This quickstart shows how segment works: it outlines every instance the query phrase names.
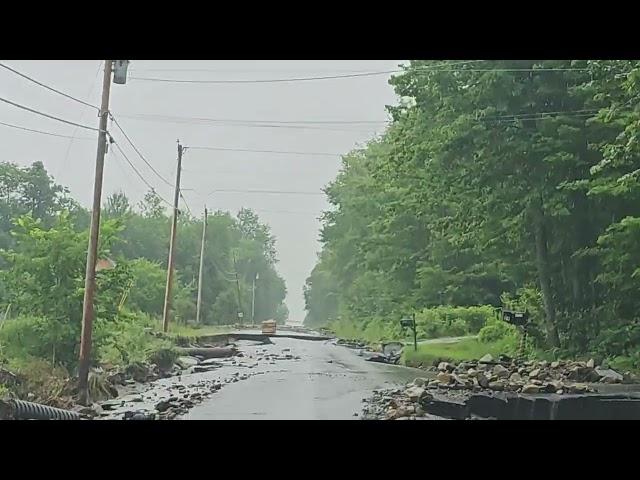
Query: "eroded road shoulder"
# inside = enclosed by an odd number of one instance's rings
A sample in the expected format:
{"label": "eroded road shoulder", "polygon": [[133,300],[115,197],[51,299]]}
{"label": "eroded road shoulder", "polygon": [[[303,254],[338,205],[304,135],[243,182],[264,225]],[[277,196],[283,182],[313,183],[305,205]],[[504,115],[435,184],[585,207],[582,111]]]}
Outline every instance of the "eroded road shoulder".
{"label": "eroded road shoulder", "polygon": [[314,341],[286,338],[273,338],[273,345],[256,345],[249,342],[238,342],[238,347],[244,356],[227,359],[217,359],[208,364],[216,366],[211,370],[160,380],[148,385],[146,389],[102,404],[109,410],[102,412],[102,418],[113,419],[281,419],[360,419],[364,399],[370,396],[375,389],[391,388],[405,384],[418,376],[418,371],[414,369],[365,361],[352,350],[327,341]]}

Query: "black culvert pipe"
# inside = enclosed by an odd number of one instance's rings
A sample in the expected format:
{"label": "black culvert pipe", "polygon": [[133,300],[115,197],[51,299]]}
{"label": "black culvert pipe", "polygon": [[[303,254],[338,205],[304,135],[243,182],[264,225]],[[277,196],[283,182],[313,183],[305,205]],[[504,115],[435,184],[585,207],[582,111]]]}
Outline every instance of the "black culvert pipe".
{"label": "black culvert pipe", "polygon": [[9,417],[17,420],[22,419],[45,420],[80,420],[80,415],[76,412],[55,408],[35,403],[19,400],[9,400],[4,402],[8,408]]}

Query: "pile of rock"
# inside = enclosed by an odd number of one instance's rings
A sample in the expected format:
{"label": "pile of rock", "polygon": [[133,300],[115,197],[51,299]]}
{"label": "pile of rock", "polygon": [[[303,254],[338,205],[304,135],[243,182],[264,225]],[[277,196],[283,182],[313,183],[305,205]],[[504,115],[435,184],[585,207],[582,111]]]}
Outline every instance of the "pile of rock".
{"label": "pile of rock", "polygon": [[290,349],[283,349],[281,354],[269,353],[268,354],[265,348],[263,351],[258,353],[256,359],[258,362],[262,361],[266,361],[270,364],[274,364],[278,360],[299,360],[300,358],[299,356],[295,356],[291,354],[285,352],[290,352]]}
{"label": "pile of rock", "polygon": [[[368,398],[363,400],[366,404],[362,411],[361,419],[366,420],[406,420],[429,419],[435,419],[435,417],[427,414],[419,403],[425,401],[432,399],[433,397],[424,387],[411,384],[411,386],[405,389],[379,390],[373,391],[373,398]],[[416,379],[417,383],[423,385],[422,379]]]}
{"label": "pile of rock", "polygon": [[583,393],[595,391],[587,383],[619,383],[634,381],[631,377],[626,377],[611,369],[596,366],[594,361],[527,361],[519,362],[504,357],[498,362],[489,354],[477,361],[461,362],[456,365],[448,362],[438,363],[436,377],[428,382],[427,388],[439,388],[478,391],[486,390],[497,391],[505,391],[529,394],[540,393]]}
{"label": "pile of rock", "polygon": [[[186,393],[180,396],[173,396],[159,402],[155,406],[156,413],[147,414],[153,418],[148,419],[169,420],[173,419],[179,415],[183,415],[196,404],[201,402],[206,396],[199,392],[195,392],[193,393]],[[212,393],[220,389],[223,386],[218,382],[210,384],[211,392]],[[126,419],[138,419],[131,416],[133,412],[126,412],[123,418]]]}
{"label": "pile of rock", "polygon": [[640,419],[640,393],[634,392],[579,394],[524,394],[520,393],[485,391],[476,394],[469,390],[440,392],[423,388],[426,379],[417,379],[404,389],[376,391],[372,398],[365,400],[366,404],[361,418],[367,420],[428,420],[444,419],[467,420],[627,420]]}

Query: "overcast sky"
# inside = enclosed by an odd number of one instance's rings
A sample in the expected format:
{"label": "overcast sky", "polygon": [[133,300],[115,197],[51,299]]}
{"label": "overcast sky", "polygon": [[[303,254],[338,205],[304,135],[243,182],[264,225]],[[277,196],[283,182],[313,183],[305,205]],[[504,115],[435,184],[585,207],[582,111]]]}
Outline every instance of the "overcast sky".
{"label": "overcast sky", "polygon": [[[190,149],[184,154],[182,184],[186,200],[194,215],[201,215],[205,204],[211,210],[228,210],[235,214],[242,207],[253,208],[270,227],[277,239],[278,271],[286,279],[291,322],[298,323],[304,319],[303,284],[315,264],[318,250],[319,215],[328,205],[320,190],[334,178],[340,167],[340,156],[308,155],[304,152],[343,154],[383,131],[387,116],[384,106],[398,102],[388,82],[390,74],[310,81],[271,83],[173,83],[145,80],[141,78],[208,80],[256,80],[339,75],[397,69],[399,61],[154,61],[132,60],[127,85],[112,85],[110,109],[124,130],[155,169],[170,182],[174,181],[178,138],[184,146],[287,151],[301,154],[257,153]],[[0,125],[1,160],[26,166],[39,159],[59,183],[69,187],[74,197],[87,207],[91,204],[97,134],[30,113],[0,101],[0,122],[77,137],[73,140],[27,132]],[[95,105],[100,105],[103,61],[12,61],[2,62],[43,83]],[[71,121],[97,127],[96,111],[44,89],[4,69],[0,69],[0,97]],[[110,152],[106,161],[103,198],[121,188],[136,204],[149,189],[122,159]],[[129,146],[114,125],[110,130],[129,158],[161,196],[171,202],[173,190],[152,172]],[[308,191],[306,195],[218,192],[206,197],[212,190],[248,190]]]}

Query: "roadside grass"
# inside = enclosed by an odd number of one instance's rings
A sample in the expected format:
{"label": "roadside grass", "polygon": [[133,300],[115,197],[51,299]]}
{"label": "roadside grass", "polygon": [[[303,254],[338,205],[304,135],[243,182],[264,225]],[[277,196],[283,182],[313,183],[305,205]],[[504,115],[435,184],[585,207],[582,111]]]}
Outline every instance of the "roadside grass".
{"label": "roadside grass", "polygon": [[495,357],[503,353],[508,354],[512,352],[513,346],[511,342],[503,340],[485,343],[480,342],[477,338],[469,338],[453,343],[437,343],[419,344],[417,352],[409,344],[404,348],[402,361],[405,365],[416,366],[421,364],[425,366],[434,364],[444,361],[458,362],[460,361],[478,359],[488,353]]}
{"label": "roadside grass", "polygon": [[356,341],[362,341],[369,344],[375,344],[384,341],[403,341],[404,332],[397,325],[387,323],[380,321],[373,321],[364,326],[352,321],[346,320],[332,322],[327,329],[337,337],[345,340]]}

